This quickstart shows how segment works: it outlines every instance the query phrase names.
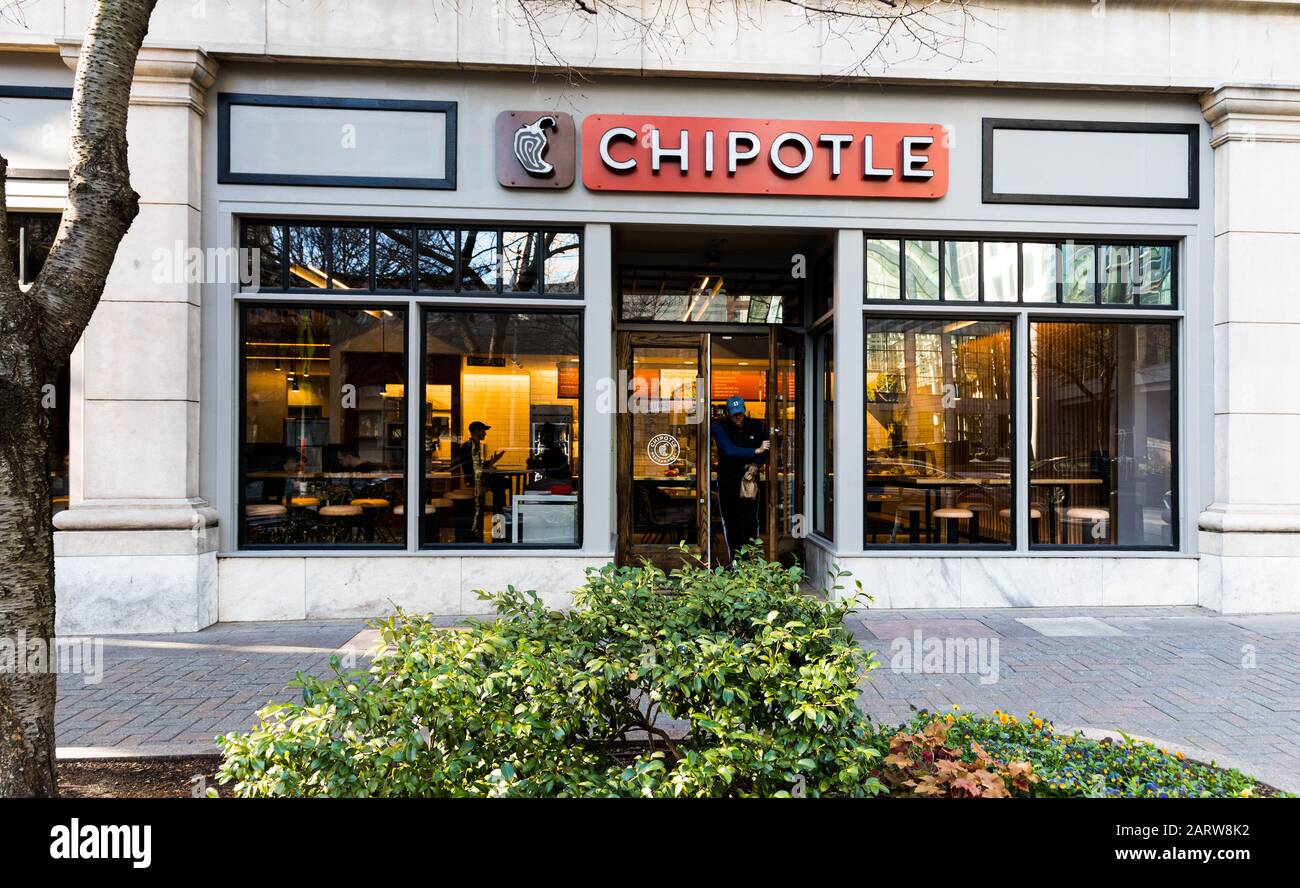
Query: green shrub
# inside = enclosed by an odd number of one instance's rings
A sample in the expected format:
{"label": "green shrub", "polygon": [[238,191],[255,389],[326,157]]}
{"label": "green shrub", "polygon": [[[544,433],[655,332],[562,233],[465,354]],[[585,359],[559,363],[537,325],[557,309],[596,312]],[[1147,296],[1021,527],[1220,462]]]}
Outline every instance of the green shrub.
{"label": "green shrub", "polygon": [[960,751],[960,759],[968,763],[980,762],[982,753],[999,766],[1028,761],[1035,778],[1022,793],[1040,797],[1248,797],[1258,793],[1256,781],[1234,770],[1225,770],[1213,765],[1193,761],[1148,742],[1125,738],[1119,741],[1089,739],[1077,734],[1056,733],[1051,723],[1031,712],[1023,719],[995,710],[992,718],[957,712],[939,715],[921,712],[904,726],[877,734],[878,749],[887,750],[899,735],[922,734],[939,726],[945,729],[946,743]]}
{"label": "green shrub", "polygon": [[[403,612],[379,625],[385,649],[366,672],[341,673],[324,680],[299,674],[301,702],[265,706],[253,731],[220,738],[224,758],[218,778],[243,796],[862,796],[884,791],[872,772],[880,763],[871,728],[857,707],[858,683],[874,665],[874,655],[862,652],[841,621],[852,602],[829,604],[800,594],[801,570],[763,561],[750,552],[730,571],[688,563],[670,573],[651,567],[592,569],[570,612],[549,611],[533,593],[509,590],[491,597],[500,618],[452,632]],[[659,716],[678,722],[670,730]]]}

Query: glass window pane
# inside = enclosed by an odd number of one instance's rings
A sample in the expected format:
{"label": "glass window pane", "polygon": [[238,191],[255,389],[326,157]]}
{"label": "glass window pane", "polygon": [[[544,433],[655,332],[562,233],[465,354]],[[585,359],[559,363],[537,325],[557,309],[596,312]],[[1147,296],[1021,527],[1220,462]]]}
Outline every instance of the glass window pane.
{"label": "glass window pane", "polygon": [[905,298],[915,300],[938,301],[940,292],[939,267],[939,241],[907,241],[905,246],[906,254],[906,273]]}
{"label": "glass window pane", "polygon": [[1134,248],[1129,246],[1099,245],[1099,263],[1101,302],[1105,304],[1132,304],[1134,300],[1132,287],[1133,277]]}
{"label": "glass window pane", "polygon": [[61,214],[29,214],[25,216],[24,237],[26,253],[24,264],[25,282],[29,283],[33,282],[42,269],[56,235],[61,218]]}
{"label": "glass window pane", "polygon": [[[6,238],[11,264],[16,276],[21,276],[19,259],[20,239],[20,231],[23,223],[21,217],[12,213],[7,216]],[[19,282],[24,284],[27,280],[19,278]]]}
{"label": "glass window pane", "polygon": [[548,232],[544,234],[544,284],[546,293],[571,294],[579,292],[580,254],[580,236],[573,232]]}
{"label": "glass window pane", "polygon": [[943,298],[948,301],[979,301],[979,259],[980,249],[978,241],[944,241],[944,287]]}
{"label": "glass window pane", "polygon": [[1144,305],[1158,305],[1167,306],[1172,304],[1173,275],[1173,248],[1169,246],[1141,246],[1137,248],[1137,259],[1135,268],[1134,287],[1138,303]]}
{"label": "glass window pane", "polygon": [[366,226],[333,227],[331,244],[332,266],[332,276],[331,285],[332,289],[369,290],[371,261],[370,250],[370,228]]}
{"label": "glass window pane", "polygon": [[833,539],[834,511],[834,334],[827,332],[816,340],[816,371],[814,377],[815,391],[813,401],[813,408],[815,416],[814,432],[819,439],[814,450],[815,465],[814,470],[814,529],[827,539]]}
{"label": "glass window pane", "polygon": [[1030,498],[1044,518],[1031,542],[1038,545],[1107,545],[1173,547],[1176,501],[1173,468],[1175,456],[1173,392],[1174,369],[1172,325],[1165,323],[1094,323],[1062,322],[1031,325]]}
{"label": "glass window pane", "polygon": [[890,240],[868,239],[866,243],[866,299],[871,300],[900,300],[900,241]]}
{"label": "glass window pane", "polygon": [[1018,257],[1017,244],[1013,242],[984,242],[983,247],[983,297],[985,302],[1016,302],[1018,297]]}
{"label": "glass window pane", "polygon": [[290,245],[289,284],[290,288],[300,288],[323,289],[327,286],[326,229],[320,226],[298,225],[289,225],[288,232]]}
{"label": "glass window pane", "polygon": [[497,231],[472,229],[459,231],[460,247],[460,282],[459,289],[463,291],[496,291],[501,263],[498,253]]}
{"label": "glass window pane", "polygon": [[1095,246],[1091,244],[1079,244],[1066,241],[1062,246],[1063,265],[1065,274],[1063,282],[1062,293],[1063,302],[1067,304],[1092,304],[1096,302],[1095,289]]}
{"label": "glass window pane", "polygon": [[425,313],[425,406],[422,436],[425,470],[421,539],[424,545],[457,544],[571,546],[579,543],[578,513],[581,400],[580,318],[570,313],[435,310]]}
{"label": "glass window pane", "polygon": [[51,513],[56,514],[69,508],[70,483],[69,471],[70,463],[70,367],[66,363],[54,381],[54,403],[47,413],[50,429],[50,442],[48,468],[51,488]]}
{"label": "glass window pane", "polygon": [[631,268],[623,268],[621,279],[620,309],[622,320],[649,320],[769,324],[798,322],[803,281],[791,277],[788,273],[752,270],[731,271],[714,269],[697,271],[689,268]]}
{"label": "glass window pane", "polygon": [[418,250],[417,285],[420,290],[453,291],[455,287],[456,246],[458,234],[456,230],[442,229],[420,229],[418,233]]}
{"label": "glass window pane", "polygon": [[[279,224],[250,223],[244,227],[244,248],[255,253],[258,270],[257,283],[243,288],[250,291],[283,289],[282,266],[284,254],[284,226]],[[246,268],[250,267],[241,260],[241,267]]]}
{"label": "glass window pane", "polygon": [[536,293],[538,289],[539,257],[538,252],[540,234],[536,231],[517,232],[507,231],[503,233],[504,281],[504,292],[521,293]]}
{"label": "glass window pane", "polygon": [[1057,295],[1057,245],[1050,243],[1026,242],[1022,244],[1023,266],[1023,298],[1024,302],[1045,303],[1055,303]]}
{"label": "glass window pane", "polygon": [[1012,539],[1012,502],[1011,323],[1000,321],[905,319],[867,319],[866,324],[866,433],[865,540],[866,545],[1009,545]]}
{"label": "glass window pane", "polygon": [[409,291],[412,286],[412,273],[415,251],[414,229],[403,228],[379,227],[376,231],[376,288],[380,290],[396,290]]}
{"label": "glass window pane", "polygon": [[401,546],[405,539],[404,509],[406,454],[404,312],[398,309],[286,308],[243,306],[242,368],[245,390],[241,453],[242,537],[244,545],[342,547],[365,545]]}

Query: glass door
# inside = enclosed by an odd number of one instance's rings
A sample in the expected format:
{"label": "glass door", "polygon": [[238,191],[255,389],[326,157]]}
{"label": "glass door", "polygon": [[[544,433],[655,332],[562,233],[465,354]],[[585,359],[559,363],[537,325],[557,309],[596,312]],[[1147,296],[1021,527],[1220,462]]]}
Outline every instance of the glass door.
{"label": "glass door", "polygon": [[804,364],[804,335],[774,327],[770,331],[770,352],[767,414],[770,418],[771,450],[768,487],[770,491],[767,510],[768,530],[766,537],[768,558],[788,564],[803,557],[802,541],[811,528],[806,525],[808,518],[804,513],[803,451],[804,443],[802,399]]}
{"label": "glass door", "polygon": [[666,569],[678,566],[680,557],[674,548],[683,542],[694,553],[707,558],[708,535],[707,480],[709,426],[703,377],[707,362],[706,334],[619,333],[620,393],[618,451],[618,563],[635,564],[644,558]]}

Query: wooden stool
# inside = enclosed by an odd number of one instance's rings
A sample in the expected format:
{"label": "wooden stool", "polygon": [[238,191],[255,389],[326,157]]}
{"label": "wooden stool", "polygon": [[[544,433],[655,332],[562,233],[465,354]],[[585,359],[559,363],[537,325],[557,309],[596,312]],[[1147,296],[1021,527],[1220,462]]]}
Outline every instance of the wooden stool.
{"label": "wooden stool", "polygon": [[433,509],[435,517],[431,529],[437,537],[436,542],[451,542],[455,540],[445,538],[452,536],[453,501],[445,497],[431,499],[427,507]]}
{"label": "wooden stool", "polygon": [[958,522],[964,519],[970,522],[974,515],[972,511],[966,508],[953,507],[936,509],[933,513],[933,517],[938,521],[947,521],[947,542],[951,544],[959,542],[959,529]]}
{"label": "wooden stool", "polygon": [[284,505],[274,504],[250,504],[245,507],[245,515],[249,518],[273,518],[282,517],[287,514],[287,509]]}
{"label": "wooden stool", "polygon": [[[901,503],[895,509],[895,523],[890,542],[895,542],[899,525],[904,514],[908,516],[908,530],[909,542],[914,544],[920,541],[921,531],[920,519],[927,509],[923,503]],[[933,542],[933,532],[927,520],[926,529],[927,541]]]}
{"label": "wooden stool", "polygon": [[383,498],[355,498],[351,501],[351,505],[359,507],[363,509],[366,539],[371,542],[375,540],[378,521],[382,510],[387,509],[390,505],[390,500]]}
{"label": "wooden stool", "polygon": [[455,534],[455,542],[482,542],[481,529],[479,538],[475,538],[474,518],[476,503],[476,494],[472,488],[462,488],[448,492],[446,498],[451,502],[452,522]]}
{"label": "wooden stool", "polygon": [[957,508],[964,509],[973,513],[970,520],[969,529],[969,538],[972,543],[976,543],[980,541],[980,514],[992,511],[992,507],[984,503],[962,503],[958,502]]}
{"label": "wooden stool", "polygon": [[289,504],[292,506],[304,508],[313,508],[319,506],[321,502],[320,497],[304,496],[295,496],[290,499]]}
{"label": "wooden stool", "polygon": [[1093,544],[1101,544],[1108,536],[1108,528],[1110,517],[1110,513],[1108,509],[1088,507],[1072,507],[1066,510],[1065,522],[1067,526],[1067,543],[1074,529],[1078,528],[1079,543],[1083,544],[1085,534],[1084,527],[1090,528],[1087,533],[1088,541]]}
{"label": "wooden stool", "polygon": [[[435,514],[436,510],[434,506],[430,503],[426,503],[423,510],[423,514],[427,517]],[[399,517],[404,516],[405,512],[404,504],[399,504],[393,507],[393,514]]]}
{"label": "wooden stool", "polygon": [[[1031,504],[1029,512],[1030,516],[1030,542],[1039,540],[1039,531],[1042,515],[1041,507],[1036,504]],[[998,511],[998,516],[1010,524],[1011,516],[1011,511],[1008,507]]]}
{"label": "wooden stool", "polygon": [[363,513],[362,508],[354,505],[327,505],[320,507],[318,515],[325,520],[330,528],[334,543],[339,541],[340,531],[349,529],[349,524],[359,518]]}

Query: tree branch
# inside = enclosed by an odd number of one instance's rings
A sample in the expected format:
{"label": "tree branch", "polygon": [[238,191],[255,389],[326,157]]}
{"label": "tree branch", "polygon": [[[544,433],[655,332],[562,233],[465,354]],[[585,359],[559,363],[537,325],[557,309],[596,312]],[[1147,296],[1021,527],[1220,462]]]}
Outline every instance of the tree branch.
{"label": "tree branch", "polygon": [[57,367],[65,362],[83,333],[99,301],[117,248],[139,210],[139,198],[130,185],[126,131],[131,84],[137,59],[156,0],[99,0],[93,9],[77,65],[72,103],[68,197],[60,226],[43,267],[29,294],[42,312],[41,340],[46,360]]}

